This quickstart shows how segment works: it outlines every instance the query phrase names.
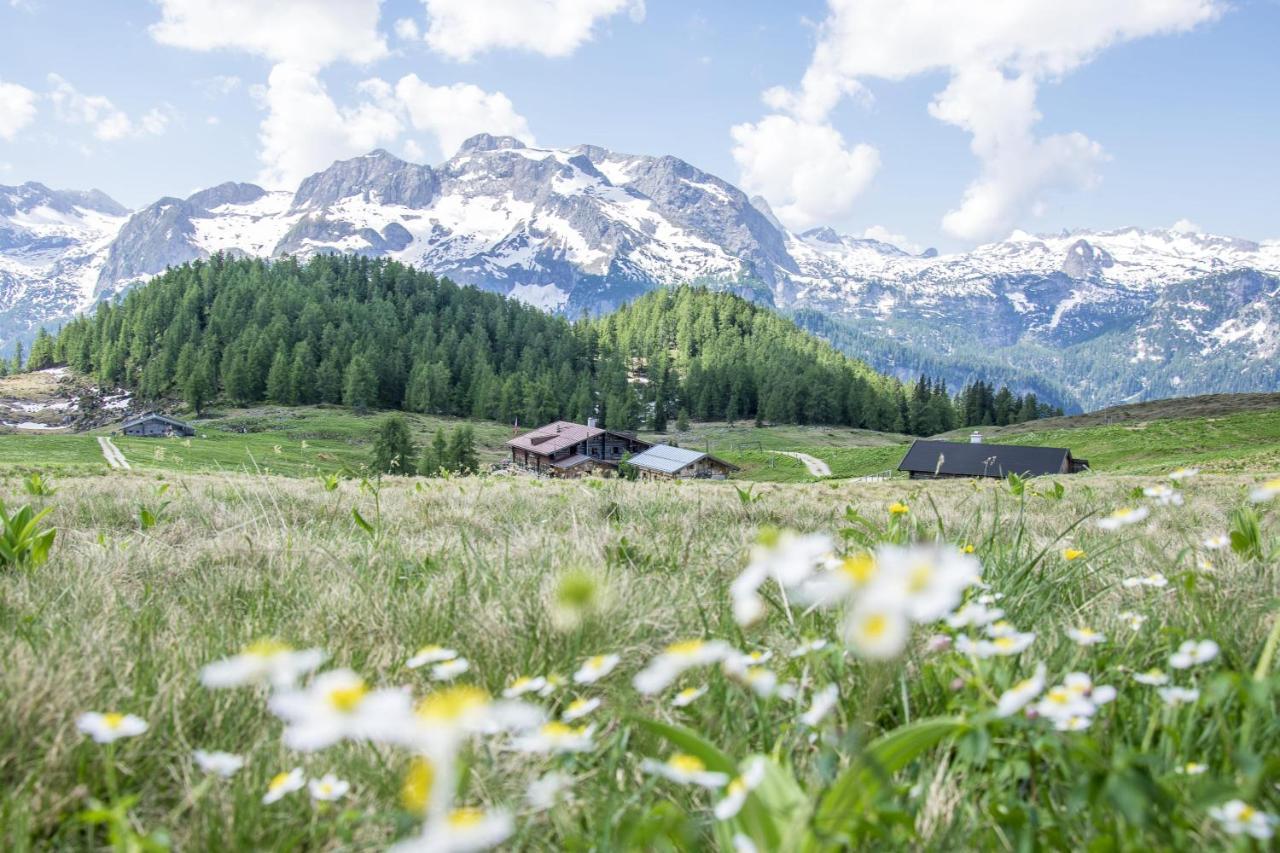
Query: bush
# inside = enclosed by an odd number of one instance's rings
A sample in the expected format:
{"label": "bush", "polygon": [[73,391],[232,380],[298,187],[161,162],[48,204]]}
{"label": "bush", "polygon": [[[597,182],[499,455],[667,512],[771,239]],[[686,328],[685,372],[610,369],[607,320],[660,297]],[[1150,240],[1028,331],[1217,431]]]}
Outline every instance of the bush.
{"label": "bush", "polygon": [[0,567],[36,567],[46,562],[57,531],[52,528],[40,528],[40,522],[53,510],[49,507],[36,513],[30,506],[24,505],[11,516],[0,500],[0,521],[3,525],[3,532],[0,536]]}

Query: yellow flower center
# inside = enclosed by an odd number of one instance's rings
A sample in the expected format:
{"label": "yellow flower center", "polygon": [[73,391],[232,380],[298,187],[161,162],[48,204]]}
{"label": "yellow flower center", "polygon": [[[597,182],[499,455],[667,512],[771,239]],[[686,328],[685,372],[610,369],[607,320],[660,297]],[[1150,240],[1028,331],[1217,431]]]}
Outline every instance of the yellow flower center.
{"label": "yellow flower center", "polygon": [[603,668],[605,664],[605,655],[598,655],[589,659],[588,664],[588,668],[597,670]]}
{"label": "yellow flower center", "polygon": [[857,585],[865,585],[874,577],[876,570],[876,562],[873,556],[867,552],[848,556],[842,561],[840,567],[842,572],[847,576]]}
{"label": "yellow flower center", "polygon": [[583,699],[577,699],[569,704],[568,709],[569,713],[576,713],[585,710],[589,705],[589,700]]}
{"label": "yellow flower center", "polygon": [[877,639],[883,636],[888,627],[888,620],[886,616],[882,614],[874,614],[865,619],[862,624],[862,632],[864,636],[870,639]]}
{"label": "yellow flower center", "polygon": [[685,688],[678,693],[678,698],[685,700],[691,700],[698,696],[698,688]]}
{"label": "yellow flower center", "polygon": [[705,769],[705,764],[699,759],[694,756],[682,753],[677,753],[670,758],[668,762],[669,767],[680,773],[689,774],[702,773]]}
{"label": "yellow flower center", "polygon": [[361,680],[347,686],[335,688],[329,691],[327,697],[330,704],[337,710],[344,713],[350,713],[356,709],[368,692],[367,686]]}
{"label": "yellow flower center", "polygon": [[1268,481],[1264,483],[1264,488],[1273,491],[1280,490],[1280,479],[1274,479]]}
{"label": "yellow flower center", "polygon": [[727,788],[727,793],[730,795],[740,794],[746,791],[746,784],[742,777],[735,777],[729,784]]}
{"label": "yellow flower center", "polygon": [[1253,819],[1256,814],[1256,810],[1252,807],[1248,805],[1243,805],[1240,810],[1238,818],[1241,821],[1249,821]]}
{"label": "yellow flower center", "polygon": [[509,689],[514,690],[519,690],[524,688],[532,682],[532,678],[526,676],[522,676],[517,678],[509,684]]}
{"label": "yellow flower center", "polygon": [[418,650],[417,655],[420,656],[428,656],[439,655],[444,651],[443,647],[436,645],[432,645],[428,646],[425,646]]}
{"label": "yellow flower center", "polygon": [[484,709],[489,704],[490,698],[487,692],[480,688],[472,686],[459,686],[435,692],[424,698],[417,707],[417,714],[421,719],[429,721],[456,721],[471,713]]}
{"label": "yellow flower center", "polygon": [[273,792],[278,790],[285,786],[290,780],[291,776],[291,772],[282,772],[277,774],[270,780],[268,789]]}
{"label": "yellow flower center", "polygon": [[476,827],[482,823],[485,816],[482,810],[475,808],[459,808],[452,811],[448,818],[448,822],[451,828],[456,829],[464,829]]}
{"label": "yellow flower center", "polygon": [[691,656],[701,650],[704,644],[702,640],[690,640],[673,644],[667,647],[666,653],[677,656]]}
{"label": "yellow flower center", "polygon": [[913,565],[908,575],[908,591],[914,594],[917,594],[927,589],[934,575],[934,570],[932,564],[928,563],[918,563]]}
{"label": "yellow flower center", "polygon": [[268,638],[256,641],[248,646],[244,650],[245,654],[257,657],[268,657],[291,650],[290,646],[277,640]]}
{"label": "yellow flower center", "polygon": [[971,544],[966,544],[962,549],[963,553],[970,554],[975,553],[975,546]]}
{"label": "yellow flower center", "polygon": [[573,735],[576,732],[574,728],[562,722],[553,721],[545,724],[541,730],[543,735],[550,738],[561,738]]}
{"label": "yellow flower center", "polygon": [[419,756],[413,760],[401,788],[401,800],[406,809],[415,814],[424,814],[428,806],[435,779],[435,769],[430,761]]}
{"label": "yellow flower center", "polygon": [[1051,702],[1058,705],[1064,705],[1071,701],[1073,697],[1072,693],[1060,687],[1055,687],[1047,694],[1046,698]]}
{"label": "yellow flower center", "polygon": [[997,648],[1006,649],[1014,647],[1015,643],[1013,638],[1006,636],[1002,636],[995,639],[993,643]]}
{"label": "yellow flower center", "polygon": [[110,729],[115,730],[121,725],[125,716],[119,713],[112,712],[103,715],[103,723]]}

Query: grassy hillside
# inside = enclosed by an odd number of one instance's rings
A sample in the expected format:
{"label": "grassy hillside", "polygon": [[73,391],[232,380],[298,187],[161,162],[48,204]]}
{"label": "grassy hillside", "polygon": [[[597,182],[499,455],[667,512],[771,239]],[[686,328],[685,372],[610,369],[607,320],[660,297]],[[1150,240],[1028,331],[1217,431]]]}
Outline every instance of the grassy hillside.
{"label": "grassy hillside", "polygon": [[[420,818],[401,805],[410,754],[397,746],[349,742],[310,753],[286,748],[263,689],[202,688],[199,668],[266,637],[328,650],[330,670],[350,667],[376,688],[403,685],[416,697],[445,695],[446,686],[405,662],[421,645],[444,644],[468,658],[471,668],[454,682],[499,695],[517,676],[572,675],[591,655],[618,654],[617,670],[596,682],[521,697],[550,714],[562,714],[574,697],[598,699],[584,751],[549,755],[514,751],[511,739],[486,736],[462,754],[458,804],[513,813],[511,849],[729,849],[734,833],[750,833],[759,849],[798,849],[809,826],[826,833],[813,849],[999,849],[1011,842],[1048,849],[1227,849],[1232,841],[1209,810],[1234,797],[1272,815],[1280,811],[1278,682],[1264,648],[1280,590],[1278,566],[1198,546],[1207,535],[1227,529],[1254,476],[1204,476],[1183,484],[1184,507],[1153,507],[1148,522],[1116,532],[1101,531],[1088,516],[1128,504],[1132,490],[1153,480],[1099,475],[1069,480],[1062,497],[1014,496],[1003,482],[762,484],[745,503],[730,484],[552,483],[524,480],[387,481],[378,497],[348,481],[332,491],[298,478],[167,473],[170,503],[148,530],[139,528],[139,506],[156,506],[156,470],[59,480],[56,495],[37,499],[59,530],[49,563],[0,575],[0,849],[96,850],[107,846],[106,829],[78,818],[89,798],[115,805],[134,795],[127,832],[165,832],[175,849],[376,850],[419,832]],[[844,611],[792,609],[769,582],[763,619],[745,630],[734,621],[729,587],[765,526],[834,534],[848,548],[934,537],[972,549],[1007,621],[1036,635],[1021,655],[981,659],[941,648],[930,636],[981,633],[922,623],[900,656],[872,662],[845,648]],[[763,695],[716,667],[696,668],[660,694],[640,695],[631,680],[666,645],[687,638],[717,638],[766,656],[763,669],[799,695]],[[1047,686],[1079,671],[1118,692],[1077,731],[1056,731],[1048,720],[993,714],[997,699],[1043,664]],[[664,780],[643,768],[676,752],[695,753],[710,769],[736,773],[763,753],[765,778],[736,817],[720,822],[710,811],[726,794]],[[352,786],[337,804],[312,803],[305,788],[264,806],[269,779],[296,766],[312,778],[332,772]],[[148,724],[146,732],[105,747],[76,732],[76,720],[85,711],[134,713]],[[1172,684],[1200,689],[1199,699],[1173,708],[1132,675],[1156,666],[1172,673]],[[192,761],[196,749],[238,752],[245,767],[226,780],[202,772]],[[1188,670],[1170,670],[1169,657],[1186,640],[1219,642],[1218,657]],[[550,810],[527,804],[526,787],[554,770],[570,785]],[[829,713],[806,724],[798,719],[829,684],[837,692]],[[1280,549],[1280,520],[1262,504],[1262,545]],[[1085,625],[1107,636],[1102,644],[1080,647],[1066,633]],[[1169,585],[1128,587],[1123,580],[1162,571]],[[706,688],[687,708],[672,707],[676,689]],[[0,485],[6,505],[28,500],[11,480]],[[791,651],[817,638],[828,645],[793,658]],[[886,508],[900,500],[912,511],[892,518]],[[1069,545],[1086,555],[1067,562],[1059,552]],[[352,508],[371,521],[367,532],[353,522]],[[894,748],[865,745],[892,734]]]}

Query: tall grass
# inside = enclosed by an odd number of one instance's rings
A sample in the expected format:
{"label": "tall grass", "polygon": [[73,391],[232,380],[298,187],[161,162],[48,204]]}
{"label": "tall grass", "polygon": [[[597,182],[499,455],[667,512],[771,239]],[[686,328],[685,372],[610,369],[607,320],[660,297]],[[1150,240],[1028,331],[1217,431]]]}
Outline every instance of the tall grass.
{"label": "tall grass", "polygon": [[[679,725],[736,761],[767,754],[789,801],[820,846],[912,845],[939,849],[1220,845],[1226,839],[1206,810],[1236,795],[1274,814],[1280,809],[1276,676],[1257,669],[1280,591],[1275,564],[1198,547],[1207,534],[1227,530],[1249,478],[1204,476],[1185,485],[1186,506],[1157,508],[1143,524],[1104,533],[1091,517],[1131,501],[1143,479],[1098,477],[1069,481],[1060,498],[1035,481],[1019,496],[1002,483],[838,483],[757,486],[758,500],[742,501],[731,484],[551,483],[519,479],[385,480],[376,488],[269,477],[193,475],[170,478],[165,513],[144,530],[138,511],[158,494],[153,476],[60,477],[48,522],[60,530],[50,561],[36,570],[0,575],[0,847],[94,849],[105,844],[105,831],[78,818],[88,798],[107,799],[108,759],[120,791],[138,795],[129,820],[139,833],[164,828],[176,849],[378,849],[414,831],[415,819],[398,804],[407,757],[386,747],[349,743],[309,756],[287,751],[260,694],[204,690],[195,678],[200,667],[266,636],[330,651],[330,667],[350,667],[376,684],[429,689],[427,676],[404,665],[416,648],[434,642],[457,648],[472,662],[466,679],[497,695],[516,675],[571,674],[586,656],[616,651],[619,671],[595,685],[544,700],[554,710],[578,694],[601,697],[593,751],[549,760],[474,746],[464,801],[509,804],[518,812],[514,846],[535,849],[694,849],[727,842],[708,808],[715,798],[657,781],[639,770],[640,756],[666,757],[673,734],[644,721]],[[865,664],[834,643],[820,654],[789,659],[786,652],[809,638],[839,635],[837,615],[803,612],[771,589],[765,621],[744,630],[734,621],[727,590],[761,528],[846,532],[847,541],[935,537],[974,549],[1008,619],[1038,638],[1021,658],[979,662],[935,649],[921,630],[900,662]],[[841,696],[830,722],[812,731],[794,722],[803,705],[756,695],[714,669],[692,678],[709,692],[684,710],[636,694],[629,680],[652,656],[674,640],[707,635],[776,654],[770,664],[804,696],[831,681]],[[990,719],[992,698],[1029,672],[1045,662],[1051,681],[1080,670],[1121,693],[1088,732],[1057,733],[1040,721]],[[898,768],[866,763],[858,798],[832,801],[830,791],[876,737],[924,719],[964,720]],[[1183,640],[1211,637],[1222,646],[1220,659],[1189,674],[1203,692],[1194,706],[1171,710],[1131,675],[1165,662]],[[334,807],[314,805],[302,793],[267,807],[260,800],[271,776],[295,766],[351,780],[352,794]],[[106,750],[76,734],[75,717],[84,710],[132,712],[149,721],[149,731]],[[575,778],[566,802],[547,813],[521,805],[526,783],[551,765]],[[570,626],[557,616],[557,587],[566,575],[591,577],[598,592],[590,613]],[[193,749],[222,749],[246,756],[246,769],[227,780],[205,778],[191,763]],[[1080,648],[1064,632],[1084,624],[1109,636],[1104,645]],[[1123,578],[1162,572],[1169,586],[1126,588]],[[912,508],[893,533],[885,509],[895,500]],[[1208,766],[1201,776],[1176,772],[1191,760]],[[13,480],[0,493],[20,503],[21,484]],[[1128,627],[1130,610],[1148,618],[1139,630]],[[1273,509],[1261,535],[1276,536]],[[1086,556],[1066,561],[1068,545]]]}

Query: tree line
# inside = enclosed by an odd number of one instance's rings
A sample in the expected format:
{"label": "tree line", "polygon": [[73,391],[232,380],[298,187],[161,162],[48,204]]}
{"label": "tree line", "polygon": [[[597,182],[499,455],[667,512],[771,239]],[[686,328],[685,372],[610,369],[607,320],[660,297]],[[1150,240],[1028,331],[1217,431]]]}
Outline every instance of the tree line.
{"label": "tree line", "polygon": [[987,407],[967,389],[952,399],[943,383],[925,379],[908,385],[878,373],[767,309],[730,294],[692,287],[655,291],[604,317],[573,321],[385,259],[332,255],[270,261],[216,256],[166,271],[149,284],[66,324],[55,338],[43,332],[33,344],[28,365],[64,363],[108,386],[128,386],[140,400],[182,399],[197,414],[210,403],[342,404],[360,410],[383,408],[538,425],[559,418],[583,421],[592,416],[608,428],[666,430],[671,419],[830,424],[925,435],[965,425],[1044,415],[1046,406],[998,403],[1013,394],[1002,388]]}

